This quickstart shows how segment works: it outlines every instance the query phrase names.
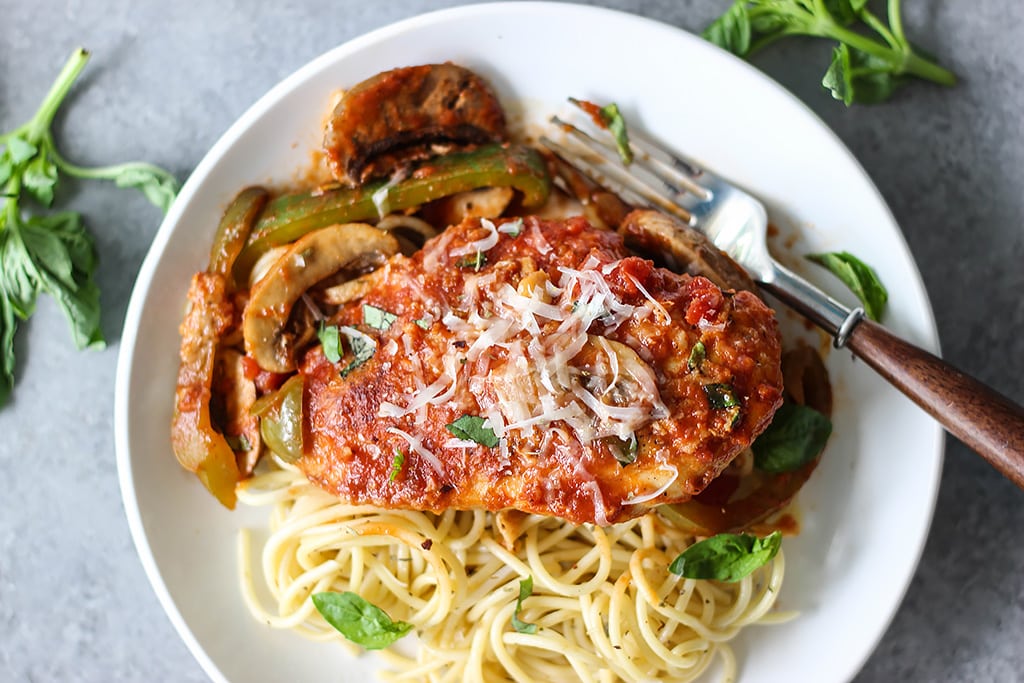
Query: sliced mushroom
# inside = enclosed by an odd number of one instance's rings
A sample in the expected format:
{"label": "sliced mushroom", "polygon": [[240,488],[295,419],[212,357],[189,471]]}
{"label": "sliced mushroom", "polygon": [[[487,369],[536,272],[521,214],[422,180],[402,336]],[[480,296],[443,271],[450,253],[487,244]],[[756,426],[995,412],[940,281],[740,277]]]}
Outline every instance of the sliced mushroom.
{"label": "sliced mushroom", "polygon": [[619,230],[629,248],[642,252],[672,270],[706,277],[723,289],[744,290],[757,294],[757,288],[745,271],[701,233],[665,214],[653,210],[639,209],[628,213]]}
{"label": "sliced mushroom", "polygon": [[456,146],[504,140],[506,136],[505,117],[499,102],[488,84],[473,71],[451,64],[406,67],[380,73],[348,90],[335,109],[327,125],[324,147],[333,174],[340,182],[359,185],[371,178],[391,176],[396,169],[413,160],[424,159],[437,153],[437,146]]}
{"label": "sliced mushroom", "polygon": [[293,338],[286,330],[293,306],[303,293],[321,281],[361,259],[378,254],[390,256],[397,252],[398,244],[390,234],[365,224],[353,223],[332,226],[307,234],[295,242],[279,259],[270,272],[253,287],[243,320],[243,330],[246,352],[254,358],[262,369],[272,372],[285,373],[295,369]]}
{"label": "sliced mushroom", "polygon": [[493,219],[502,215],[514,196],[512,187],[488,187],[460,193],[438,200],[423,208],[423,215],[427,216],[434,224],[444,226],[460,224],[468,218],[482,218]]}

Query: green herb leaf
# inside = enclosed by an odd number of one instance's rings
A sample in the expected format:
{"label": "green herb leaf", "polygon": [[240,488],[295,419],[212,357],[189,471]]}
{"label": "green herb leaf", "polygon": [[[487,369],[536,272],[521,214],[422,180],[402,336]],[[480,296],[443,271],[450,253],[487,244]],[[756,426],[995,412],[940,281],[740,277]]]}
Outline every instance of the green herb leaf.
{"label": "green herb leaf", "polygon": [[824,4],[826,9],[835,21],[841,25],[848,26],[858,19],[861,11],[866,4],[866,0],[824,0]]}
{"label": "green herb leaf", "polygon": [[881,319],[888,297],[888,292],[873,269],[847,251],[826,253],[810,254],[806,258],[824,267],[843,282],[857,297],[863,305],[866,313],[870,318],[877,321]]}
{"label": "green herb leaf", "polygon": [[405,461],[405,455],[401,450],[396,449],[394,458],[393,459],[392,468],[389,477],[389,482],[395,482],[398,476],[401,472]]}
{"label": "green herb leaf", "polygon": [[370,650],[382,649],[390,645],[410,632],[414,625],[401,621],[394,621],[381,609],[352,592],[322,592],[312,595],[314,606],[327,622],[349,640]]}
{"label": "green herb leaf", "polygon": [[845,44],[841,44],[834,49],[832,62],[822,80],[822,85],[829,90],[834,98],[842,101],[848,106],[855,102],[866,104],[872,104],[884,101],[890,97],[898,82],[889,63],[854,49],[848,48]]}
{"label": "green herb leaf", "polygon": [[609,437],[610,445],[610,450],[620,465],[624,467],[636,462],[639,444],[635,434],[632,434],[629,439],[623,439],[616,437]]}
{"label": "green herb leaf", "polygon": [[625,121],[616,103],[609,103],[600,109],[600,116],[607,126],[615,141],[617,150],[621,159],[625,165],[631,164],[633,160],[633,154],[629,142],[628,132]]}
{"label": "green herb leaf", "polygon": [[527,634],[535,634],[538,629],[537,625],[521,621],[519,617],[522,607],[523,601],[531,595],[533,590],[533,583],[532,576],[528,576],[527,578],[520,581],[519,593],[516,605],[511,621],[513,627],[517,632]]}
{"label": "green herb leaf", "polygon": [[397,315],[368,304],[363,304],[363,320],[366,325],[372,328],[383,331],[388,330],[397,319]]}
{"label": "green herb leaf", "polygon": [[823,450],[832,431],[832,423],[826,416],[807,406],[797,404],[787,401],[776,413],[771,424],[751,445],[755,458],[755,466],[765,472],[780,473],[792,471],[817,458]]}
{"label": "green herb leaf", "polygon": [[730,8],[707,27],[702,33],[702,37],[716,45],[736,55],[743,57],[749,52],[751,41],[751,23],[745,0],[736,0]]}
{"label": "green herb leaf", "polygon": [[670,565],[669,571],[675,574],[694,579],[706,579],[729,582],[739,581],[774,558],[781,545],[781,533],[776,531],[764,538],[746,534],[719,534],[694,544],[678,556]]}
{"label": "green herb leaf", "polygon": [[136,163],[111,168],[117,172],[111,176],[118,188],[138,188],[149,201],[166,213],[176,198],[179,188],[176,178],[168,172],[148,164]]}
{"label": "green herb leaf", "polygon": [[466,256],[456,262],[456,266],[462,268],[471,268],[475,271],[479,271],[487,262],[487,258],[484,253],[479,251],[474,254]]}
{"label": "green herb leaf", "polygon": [[373,357],[375,353],[376,347],[372,340],[360,334],[353,334],[342,330],[346,335],[353,354],[353,359],[340,373],[342,377],[346,377],[350,373]]}
{"label": "green herb leaf", "polygon": [[704,385],[703,389],[708,400],[710,407],[714,409],[725,409],[740,405],[730,384],[722,383],[715,383]]}
{"label": "green herb leaf", "polygon": [[6,147],[5,152],[13,167],[16,168],[20,166],[37,154],[39,148],[16,134],[6,140]]}
{"label": "green herb leaf", "polygon": [[342,356],[339,328],[336,326],[328,326],[321,322],[317,331],[317,336],[321,343],[324,355],[332,363],[336,363],[340,361]]}
{"label": "green herb leaf", "polygon": [[706,348],[702,341],[698,341],[691,349],[688,361],[688,369],[691,371],[699,370],[701,365],[706,357]]}
{"label": "green herb leaf", "polygon": [[482,417],[470,415],[464,415],[453,422],[446,425],[448,431],[458,438],[473,441],[487,447],[496,447],[500,441],[491,427],[485,426],[486,420]]}
{"label": "green herb leaf", "polygon": [[30,161],[25,168],[22,180],[24,188],[32,194],[41,203],[48,207],[53,201],[54,188],[58,178],[57,168],[44,154],[40,154]]}
{"label": "green herb leaf", "polygon": [[421,328],[425,330],[429,330],[431,326],[431,321],[426,318],[415,319],[414,323]]}

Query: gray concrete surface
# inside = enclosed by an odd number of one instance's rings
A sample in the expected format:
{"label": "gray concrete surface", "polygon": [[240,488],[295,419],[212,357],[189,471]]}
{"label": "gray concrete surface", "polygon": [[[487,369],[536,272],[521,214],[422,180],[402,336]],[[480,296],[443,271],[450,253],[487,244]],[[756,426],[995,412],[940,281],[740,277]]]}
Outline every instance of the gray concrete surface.
{"label": "gray concrete surface", "polygon": [[[18,335],[19,377],[14,399],[0,414],[0,681],[203,681],[205,677],[163,615],[135,555],[120,501],[114,460],[112,405],[118,340],[132,283],[161,218],[139,195],[94,183],[67,187],[60,198],[85,214],[102,254],[103,328],[111,344],[104,352],[74,352],[60,314],[47,299]],[[946,357],[1018,401],[1024,400],[1024,143],[1024,60],[1018,46],[1024,35],[1024,5],[1013,0],[905,0],[907,33],[963,77],[953,91],[915,84],[881,107],[845,109],[821,93],[817,84],[830,48],[821,42],[798,41],[762,54],[755,63],[809,104],[838,133],[876,181],[906,234],[933,301]],[[0,126],[6,130],[29,116],[71,48],[82,43],[94,52],[93,61],[57,123],[60,144],[68,156],[87,164],[141,158],[165,166],[184,178],[234,119],[277,81],[314,56],[367,30],[430,9],[457,4],[443,0],[376,2],[138,2],[131,0],[0,0]],[[901,610],[857,681],[1024,681],[1024,495],[961,445],[950,439],[935,522],[919,569]],[[697,31],[726,6],[726,0],[606,0],[602,3]]]}

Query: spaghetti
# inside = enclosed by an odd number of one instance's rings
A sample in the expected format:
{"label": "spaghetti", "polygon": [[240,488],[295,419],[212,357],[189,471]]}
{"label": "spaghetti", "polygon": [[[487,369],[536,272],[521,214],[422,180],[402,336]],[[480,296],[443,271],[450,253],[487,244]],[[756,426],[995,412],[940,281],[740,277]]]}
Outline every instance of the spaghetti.
{"label": "spaghetti", "polygon": [[[352,591],[385,610],[391,617],[415,624],[420,643],[411,651],[393,648],[381,652],[387,670],[382,677],[392,681],[471,682],[569,680],[602,683],[617,681],[694,681],[719,657],[725,682],[736,680],[737,665],[728,641],[747,625],[781,623],[793,615],[772,611],[786,570],[783,554],[736,584],[683,579],[667,572],[672,559],[694,541],[693,537],[656,512],[612,527],[577,526],[553,517],[523,515],[518,521],[518,537],[510,551],[495,514],[478,510],[435,514],[346,504],[309,483],[298,469],[277,460],[277,466],[239,485],[238,498],[247,505],[271,506],[270,533],[255,567],[247,531],[239,537],[239,568],[243,594],[254,617],[276,628],[293,629],[313,639],[336,641],[354,653],[359,651],[321,618],[309,596],[322,591]],[[516,632],[511,625],[520,580],[532,576],[534,593],[524,601],[520,619],[539,626],[534,634]],[[257,595],[257,574],[270,592],[269,603]]]}

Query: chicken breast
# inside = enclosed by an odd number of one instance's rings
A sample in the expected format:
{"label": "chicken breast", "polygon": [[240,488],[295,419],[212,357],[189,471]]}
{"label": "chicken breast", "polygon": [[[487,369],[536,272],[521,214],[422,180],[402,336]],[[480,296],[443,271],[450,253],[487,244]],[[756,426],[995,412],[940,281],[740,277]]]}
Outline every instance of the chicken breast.
{"label": "chicken breast", "polygon": [[412,258],[394,256],[380,273],[377,286],[363,298],[345,305],[334,319],[348,343],[340,361],[332,364],[316,346],[303,358],[305,454],[298,463],[311,481],[344,500],[386,507],[438,511],[450,508],[514,509],[603,525],[631,519],[662,503],[682,502],[701,491],[766,427],[782,399],[780,335],[772,311],[750,292],[725,292],[703,277],[676,274],[630,254],[617,233],[592,228],[582,217],[556,222],[529,218],[494,223],[473,218],[440,234]]}

